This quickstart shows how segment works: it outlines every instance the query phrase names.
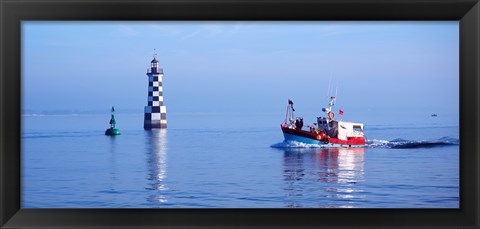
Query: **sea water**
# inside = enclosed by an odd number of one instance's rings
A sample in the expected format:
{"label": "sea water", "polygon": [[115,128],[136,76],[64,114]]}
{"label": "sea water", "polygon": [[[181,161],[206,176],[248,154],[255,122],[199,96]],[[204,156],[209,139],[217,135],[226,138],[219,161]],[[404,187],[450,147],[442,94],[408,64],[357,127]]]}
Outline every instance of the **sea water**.
{"label": "sea water", "polygon": [[22,118],[22,138],[21,202],[23,208],[293,208],[459,208],[459,126],[458,115],[440,114],[437,118],[425,113],[400,115],[371,114],[359,115],[354,121],[365,122],[365,133],[368,140],[365,148],[321,148],[296,142],[284,142],[280,126],[284,114],[231,113],[168,113],[168,129],[145,131],[143,127],[143,114],[123,114],[119,111],[116,115],[117,126],[123,134],[116,136],[105,136],[104,131],[108,128],[109,114],[79,114],[45,115],[25,114]]}

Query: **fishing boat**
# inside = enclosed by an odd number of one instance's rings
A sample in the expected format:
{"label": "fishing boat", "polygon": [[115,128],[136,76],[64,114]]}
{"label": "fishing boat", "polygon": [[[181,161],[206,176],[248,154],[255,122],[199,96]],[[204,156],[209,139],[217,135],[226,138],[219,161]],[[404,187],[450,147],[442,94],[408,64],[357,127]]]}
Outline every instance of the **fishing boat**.
{"label": "fishing boat", "polygon": [[[308,129],[304,128],[303,117],[294,117],[294,112],[293,101],[289,99],[287,108],[285,121],[281,125],[281,129],[284,135],[285,141],[294,141],[303,143],[320,145],[322,147],[365,147],[364,124],[362,123],[355,123],[335,120],[335,115],[333,108],[336,100],[336,96],[330,96],[329,107],[321,109],[325,113],[325,117],[317,117],[317,121],[311,125],[307,125]],[[339,109],[339,115],[343,115],[343,111]]]}

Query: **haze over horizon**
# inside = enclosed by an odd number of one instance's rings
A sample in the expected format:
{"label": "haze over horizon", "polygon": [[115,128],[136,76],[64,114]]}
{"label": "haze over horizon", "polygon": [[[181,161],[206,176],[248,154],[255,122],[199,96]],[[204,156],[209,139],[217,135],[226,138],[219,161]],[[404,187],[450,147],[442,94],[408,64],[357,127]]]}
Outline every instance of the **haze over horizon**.
{"label": "haze over horizon", "polygon": [[158,61],[165,74],[163,80],[165,104],[169,113],[207,112],[220,113],[283,113],[288,99],[292,99],[297,109],[303,112],[320,112],[328,103],[327,97],[329,85],[333,94],[338,85],[338,98],[336,106],[347,114],[366,112],[410,112],[459,113],[459,25],[457,21],[431,22],[38,22],[24,21],[22,25],[22,108],[25,113],[46,112],[89,112],[108,111],[112,105],[119,111],[128,111],[142,113],[147,101],[147,79],[146,72],[156,48]]}

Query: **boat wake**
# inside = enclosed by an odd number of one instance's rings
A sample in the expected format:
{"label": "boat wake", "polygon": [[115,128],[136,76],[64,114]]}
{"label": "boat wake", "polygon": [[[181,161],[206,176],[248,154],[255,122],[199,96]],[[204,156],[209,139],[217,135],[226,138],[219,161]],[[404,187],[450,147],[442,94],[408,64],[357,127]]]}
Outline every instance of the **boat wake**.
{"label": "boat wake", "polygon": [[454,138],[444,137],[437,140],[425,140],[419,141],[415,140],[395,139],[390,141],[373,139],[374,140],[367,140],[366,147],[371,148],[394,148],[398,149],[421,148],[426,148],[441,147],[459,145],[459,140]]}
{"label": "boat wake", "polygon": [[294,141],[284,141],[279,143],[271,145],[272,148],[322,148],[322,146],[317,144],[308,144],[300,142]]}
{"label": "boat wake", "polygon": [[[421,141],[415,140],[395,139],[390,141],[386,140],[379,140],[375,139],[366,141],[365,148],[385,148],[400,149],[423,148],[428,148],[439,147],[452,146],[459,145],[459,140],[455,138],[444,137],[437,140],[423,140]],[[326,146],[314,144],[308,144],[300,142],[294,141],[284,141],[279,143],[271,145],[272,148],[285,148],[289,149],[304,148],[322,148]]]}

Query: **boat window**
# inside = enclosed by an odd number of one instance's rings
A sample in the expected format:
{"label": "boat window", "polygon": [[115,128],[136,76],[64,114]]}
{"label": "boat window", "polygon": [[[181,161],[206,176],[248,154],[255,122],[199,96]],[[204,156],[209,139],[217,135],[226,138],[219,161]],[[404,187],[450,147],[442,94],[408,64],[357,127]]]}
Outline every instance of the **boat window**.
{"label": "boat window", "polygon": [[354,125],[353,128],[354,131],[363,132],[363,131],[362,127],[358,125]]}

